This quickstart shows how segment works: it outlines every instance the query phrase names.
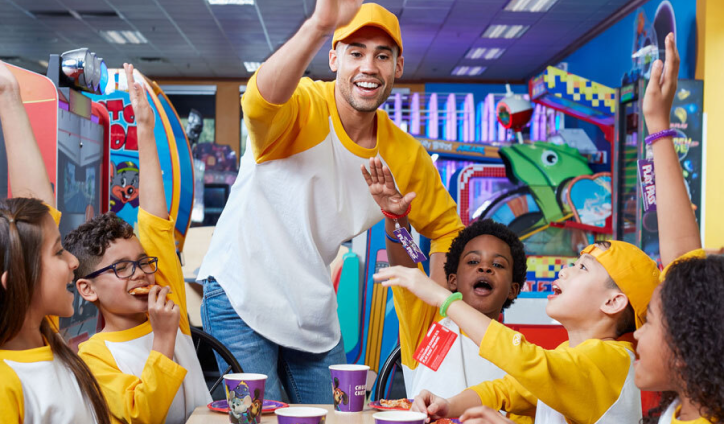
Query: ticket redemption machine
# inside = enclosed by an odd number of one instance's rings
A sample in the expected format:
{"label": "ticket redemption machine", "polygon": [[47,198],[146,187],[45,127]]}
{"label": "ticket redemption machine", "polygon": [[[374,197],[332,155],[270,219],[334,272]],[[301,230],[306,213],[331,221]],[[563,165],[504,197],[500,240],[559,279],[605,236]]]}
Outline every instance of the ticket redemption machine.
{"label": "ticket redemption machine", "polygon": [[[165,194],[170,216],[175,220],[175,235],[178,251],[182,252],[186,235],[190,224],[194,193],[193,161],[189,144],[177,113],[168,99],[156,83],[148,79],[134,68],[134,79],[143,84],[150,104],[155,116],[154,136],[162,172]],[[110,210],[136,228],[139,201],[139,174],[138,143],[135,118],[131,104],[124,69],[109,69],[108,88],[105,94],[84,93],[91,99],[105,106],[109,113],[110,125]]]}

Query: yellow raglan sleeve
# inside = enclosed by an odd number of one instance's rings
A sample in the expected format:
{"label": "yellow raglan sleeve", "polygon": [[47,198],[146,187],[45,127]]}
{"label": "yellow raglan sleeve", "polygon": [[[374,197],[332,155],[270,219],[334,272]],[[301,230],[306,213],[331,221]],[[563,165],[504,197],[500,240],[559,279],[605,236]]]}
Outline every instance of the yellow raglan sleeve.
{"label": "yellow raglan sleeve", "polygon": [[164,422],[169,409],[187,373],[185,369],[159,352],[152,351],[146,361],[140,378],[120,371],[112,355],[102,342],[92,340],[80,345],[79,356],[86,362],[101,388],[115,422],[152,424]]}
{"label": "yellow raglan sleeve", "polygon": [[249,132],[249,143],[256,162],[260,163],[270,160],[286,158],[310,148],[324,140],[329,131],[327,104],[324,100],[323,83],[315,82],[308,78],[302,78],[291,98],[285,104],[272,104],[262,97],[257,85],[257,71],[248,82],[246,91],[243,96],[241,101],[245,124]]}
{"label": "yellow raglan sleeve", "polygon": [[392,287],[394,304],[399,323],[399,335],[401,350],[401,360],[402,364],[411,369],[415,369],[419,363],[413,357],[415,351],[425,336],[430,326],[435,320],[437,312],[436,308],[428,305],[422,301],[408,290],[401,287]]}
{"label": "yellow raglan sleeve", "polygon": [[139,207],[138,220],[139,239],[147,255],[158,257],[158,269],[154,276],[156,284],[170,287],[171,291],[167,297],[180,307],[180,329],[185,335],[190,335],[190,330],[187,312],[185,282],[180,262],[177,255],[174,234],[174,222],[173,218],[163,219],[152,214]]}
{"label": "yellow raglan sleeve", "polygon": [[480,346],[480,355],[489,360],[510,375],[537,399],[576,422],[596,422],[614,403],[620,395],[631,365],[631,357],[625,347],[626,342],[606,342],[599,340],[588,340],[575,348],[568,348],[566,343],[555,350],[547,350],[526,341],[523,335],[510,329],[495,321],[490,324]]}
{"label": "yellow raglan sleeve", "polygon": [[0,359],[0,423],[19,424],[24,423],[24,399],[22,385],[20,380],[14,370]]}
{"label": "yellow raglan sleeve", "polygon": [[[58,227],[60,222],[62,215],[60,211],[50,205],[44,204],[49,208],[49,212],[55,223]],[[46,316],[47,319],[51,327],[54,331],[59,332],[59,316]]]}
{"label": "yellow raglan sleeve", "polygon": [[706,258],[706,254],[704,249],[695,249],[681,256],[667,265],[661,273],[659,278],[662,283],[665,279],[665,277],[672,265],[673,265],[680,261],[695,258]]}
{"label": "yellow raglan sleeve", "polygon": [[406,134],[392,130],[383,137],[396,138],[390,141],[385,148],[390,150],[380,151],[392,173],[399,190],[403,195],[414,191],[417,196],[413,201],[409,218],[411,224],[418,232],[431,240],[430,254],[435,253],[447,253],[453,240],[464,227],[458,213],[456,204],[443,185],[440,175],[430,157],[428,153],[421,144]]}
{"label": "yellow raglan sleeve", "polygon": [[[486,381],[475,386],[470,387],[469,390],[473,390],[480,397],[482,404],[497,410],[502,410],[514,415],[525,416],[534,416],[537,404],[537,398],[512,377],[509,374],[504,377],[496,380]],[[524,422],[528,420],[521,418],[518,422]]]}

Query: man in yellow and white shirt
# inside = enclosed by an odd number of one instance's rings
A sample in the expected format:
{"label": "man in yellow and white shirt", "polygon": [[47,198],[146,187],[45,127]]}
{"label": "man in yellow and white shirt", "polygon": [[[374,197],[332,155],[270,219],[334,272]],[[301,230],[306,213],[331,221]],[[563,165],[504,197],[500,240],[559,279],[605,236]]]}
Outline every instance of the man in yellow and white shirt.
{"label": "man in yellow and white shirt", "polygon": [[[332,393],[328,386],[318,382],[329,380],[328,365],[346,362],[336,310],[336,297],[328,269],[341,244],[368,229],[383,218],[360,173],[360,166],[377,156],[390,168],[402,192],[416,192],[418,197],[408,218],[418,231],[432,240],[431,263],[432,273],[442,274],[443,255],[462,226],[453,199],[448,195],[427,152],[415,139],[396,127],[379,107],[390,94],[394,80],[403,72],[402,43],[397,17],[378,5],[352,1],[318,0],[314,14],[282,48],[269,58],[250,80],[241,103],[249,135],[248,148],[241,160],[240,171],[197,278],[205,283],[202,316],[205,330],[228,346],[246,371],[267,374],[266,398],[280,399],[283,384],[293,403],[332,403]],[[338,74],[335,82],[315,82],[301,75],[334,30],[329,67]]]}

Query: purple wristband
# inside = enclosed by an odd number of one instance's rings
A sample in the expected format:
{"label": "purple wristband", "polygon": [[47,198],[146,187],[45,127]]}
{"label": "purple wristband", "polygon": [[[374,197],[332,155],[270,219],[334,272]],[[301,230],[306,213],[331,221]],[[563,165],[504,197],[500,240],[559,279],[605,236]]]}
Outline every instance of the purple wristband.
{"label": "purple wristband", "polygon": [[667,129],[653,134],[651,134],[645,138],[645,142],[647,145],[651,145],[658,140],[662,138],[675,136],[677,134],[676,130],[671,129]]}

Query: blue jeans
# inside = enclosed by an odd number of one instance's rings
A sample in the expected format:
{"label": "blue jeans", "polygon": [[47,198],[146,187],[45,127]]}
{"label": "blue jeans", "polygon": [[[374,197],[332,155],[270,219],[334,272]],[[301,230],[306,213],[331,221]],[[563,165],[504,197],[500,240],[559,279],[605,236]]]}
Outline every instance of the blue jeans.
{"label": "blue jeans", "polygon": [[[285,348],[270,341],[254,331],[236,313],[223,289],[214,278],[203,281],[203,299],[201,307],[201,313],[204,330],[219,340],[230,350],[245,372],[260,373],[268,376],[265,386],[265,399],[282,400],[282,388],[283,386],[291,403],[302,404],[333,404],[329,365],[346,363],[345,351],[341,340],[330,352],[316,354]],[[216,354],[217,362],[221,373],[229,366]]]}

